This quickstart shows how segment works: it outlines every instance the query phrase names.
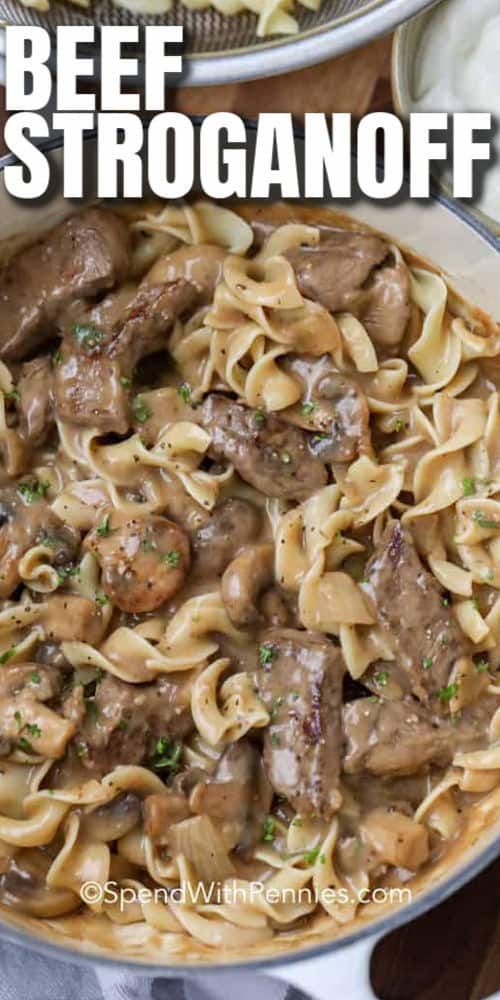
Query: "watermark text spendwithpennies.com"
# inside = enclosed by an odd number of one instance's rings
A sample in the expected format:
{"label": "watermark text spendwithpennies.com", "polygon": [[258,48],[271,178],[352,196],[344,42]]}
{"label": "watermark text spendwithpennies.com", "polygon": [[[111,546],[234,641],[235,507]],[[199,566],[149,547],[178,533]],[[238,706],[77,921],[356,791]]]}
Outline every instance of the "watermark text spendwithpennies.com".
{"label": "watermark text spendwithpennies.com", "polygon": [[80,894],[82,901],[88,905],[99,904],[118,905],[120,912],[133,903],[160,902],[166,904],[170,901],[190,906],[211,904],[238,905],[251,905],[263,900],[269,905],[287,904],[318,905],[348,905],[388,904],[405,905],[412,901],[412,890],[407,887],[376,887],[357,890],[329,887],[319,889],[309,886],[300,888],[290,887],[278,888],[261,881],[248,882],[244,886],[236,881],[184,883],[180,886],[168,889],[160,886],[151,889],[145,886],[125,886],[116,881],[111,880],[105,882],[87,881],[82,884]]}

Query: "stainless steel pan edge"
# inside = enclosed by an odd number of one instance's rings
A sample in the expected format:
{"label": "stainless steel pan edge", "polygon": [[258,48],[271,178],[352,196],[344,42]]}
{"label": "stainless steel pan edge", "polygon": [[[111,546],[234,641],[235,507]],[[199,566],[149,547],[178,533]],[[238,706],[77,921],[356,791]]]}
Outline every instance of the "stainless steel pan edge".
{"label": "stainless steel pan edge", "polygon": [[[300,30],[296,35],[257,39],[253,28],[234,29],[240,17],[242,25],[257,22],[250,14],[223,17],[212,11],[189,11],[177,9],[161,18],[138,18],[124,10],[111,9],[101,17],[98,3],[94,16],[97,23],[131,24],[136,23],[183,23],[189,29],[183,76],[178,85],[200,86],[233,83],[291,72],[344,53],[394,29],[400,24],[434,5],[438,0],[365,0],[366,5],[357,10],[354,4],[360,4],[362,0],[349,0],[354,9],[340,13],[330,12],[326,3],[310,23],[311,12],[297,10]],[[92,13],[70,5],[64,7],[64,17],[37,12],[23,6],[19,0],[0,0],[0,24],[39,24],[53,30],[55,24],[90,24],[94,20]],[[216,39],[208,45],[194,43],[190,50],[190,35],[197,36],[199,30]],[[197,29],[206,23],[209,27]]]}
{"label": "stainless steel pan edge", "polygon": [[[477,847],[445,878],[420,895],[410,904],[339,938],[280,957],[201,965],[186,964],[160,965],[85,954],[71,948],[71,942],[56,944],[13,926],[0,918],[0,935],[4,939],[36,951],[50,958],[97,966],[102,977],[127,973],[152,978],[206,975],[217,976],[219,986],[228,974],[273,976],[297,985],[320,1000],[329,1000],[336,993],[351,1000],[365,1000],[374,996],[369,983],[369,962],[372,951],[379,938],[426,912],[449,897],[500,856],[500,827],[486,832]],[[411,246],[419,253],[443,265],[458,289],[474,298],[487,294],[487,309],[500,320],[499,244],[487,229],[444,196],[437,194],[429,206],[404,202],[384,207],[374,203],[336,204],[336,208],[392,235],[394,239]],[[14,204],[5,191],[2,172],[11,157],[0,159],[0,238],[31,229],[44,227],[75,208],[56,196],[42,206]],[[61,158],[60,140],[53,140],[44,145],[57,163]],[[96,138],[89,134],[85,147],[90,174]],[[460,273],[460,259],[466,274]]]}

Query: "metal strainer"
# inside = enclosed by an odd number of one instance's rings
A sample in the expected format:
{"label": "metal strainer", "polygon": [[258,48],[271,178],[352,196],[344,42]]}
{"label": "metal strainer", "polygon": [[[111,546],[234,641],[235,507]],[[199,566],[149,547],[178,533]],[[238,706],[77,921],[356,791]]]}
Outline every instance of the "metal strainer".
{"label": "metal strainer", "polygon": [[184,25],[187,70],[182,83],[192,85],[218,84],[274,75],[316,63],[362,44],[381,34],[433,4],[437,0],[323,0],[319,10],[313,12],[297,2],[293,12],[299,23],[299,32],[292,36],[259,39],[256,35],[257,17],[250,12],[226,17],[210,7],[203,10],[190,10],[176,0],[172,9],[167,15],[138,17],[126,10],[115,6],[111,0],[95,0],[90,11],[61,0],[52,0],[49,12],[40,12],[24,6],[17,0],[0,0],[0,23],[20,25],[36,25],[53,28],[59,25],[106,24],[114,25],[171,23]]}

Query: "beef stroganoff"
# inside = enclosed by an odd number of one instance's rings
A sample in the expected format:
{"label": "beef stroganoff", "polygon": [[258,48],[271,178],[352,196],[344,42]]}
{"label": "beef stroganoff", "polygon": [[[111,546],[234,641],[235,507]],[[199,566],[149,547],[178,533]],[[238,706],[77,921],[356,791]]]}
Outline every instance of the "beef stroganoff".
{"label": "beef stroganoff", "polygon": [[[378,235],[323,210],[200,203],[142,208],[120,215],[96,206],[70,217],[38,242],[6,259],[0,278],[1,549],[0,554],[0,902],[11,913],[124,954],[139,955],[151,947],[167,958],[262,950],[270,940],[301,941],[327,925],[333,933],[355,919],[358,899],[375,888],[406,884],[434,867],[459,840],[473,812],[500,783],[500,583],[499,327],[478,309],[458,300],[440,273]],[[123,908],[106,898],[82,903],[82,885],[114,883],[137,892]],[[140,898],[140,889],[165,888],[164,899]],[[215,892],[215,885],[239,890],[230,902]],[[255,880],[270,890],[256,898]]]}

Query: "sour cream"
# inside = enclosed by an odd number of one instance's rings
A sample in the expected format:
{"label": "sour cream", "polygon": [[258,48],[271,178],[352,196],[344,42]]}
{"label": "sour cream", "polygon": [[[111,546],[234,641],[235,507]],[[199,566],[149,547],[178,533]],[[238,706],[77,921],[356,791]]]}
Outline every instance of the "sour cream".
{"label": "sour cream", "polygon": [[500,222],[500,0],[445,0],[431,15],[422,35],[415,61],[412,102],[414,111],[487,111],[492,113],[497,129],[493,142],[493,163],[485,174],[485,181],[477,207]]}

